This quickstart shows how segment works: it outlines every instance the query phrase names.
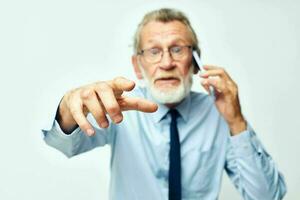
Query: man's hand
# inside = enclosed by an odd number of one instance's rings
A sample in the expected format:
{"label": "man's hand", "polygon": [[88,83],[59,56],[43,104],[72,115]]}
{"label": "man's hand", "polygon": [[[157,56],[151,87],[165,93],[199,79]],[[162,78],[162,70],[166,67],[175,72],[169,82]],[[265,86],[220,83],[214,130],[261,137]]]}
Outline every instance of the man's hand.
{"label": "man's hand", "polygon": [[59,124],[64,132],[69,133],[73,131],[78,125],[87,135],[91,136],[95,134],[95,132],[91,125],[88,121],[86,117],[89,112],[93,115],[100,127],[106,128],[110,125],[106,115],[107,113],[114,123],[120,123],[123,118],[122,111],[131,110],[136,110],[144,112],[155,112],[158,107],[155,103],[142,98],[121,96],[124,91],[131,91],[135,86],[134,82],[124,78],[119,77],[109,81],[102,81],[90,84],[70,91],[65,94],[59,106],[57,117]]}
{"label": "man's hand", "polygon": [[209,92],[209,86],[213,86],[215,93],[215,103],[219,111],[223,116],[227,122],[229,126],[232,135],[236,135],[245,130],[246,128],[246,122],[242,114],[238,96],[238,88],[236,84],[230,77],[226,71],[222,68],[210,65],[205,65],[203,66],[206,71],[201,73],[200,75],[203,79],[201,83],[205,89]]}

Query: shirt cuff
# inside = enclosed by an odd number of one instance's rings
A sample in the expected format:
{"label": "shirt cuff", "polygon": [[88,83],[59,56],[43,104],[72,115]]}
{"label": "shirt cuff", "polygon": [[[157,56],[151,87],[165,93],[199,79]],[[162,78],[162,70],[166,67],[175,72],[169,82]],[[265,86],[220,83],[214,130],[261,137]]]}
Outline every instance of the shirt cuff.
{"label": "shirt cuff", "polygon": [[230,143],[233,150],[238,157],[243,157],[252,155],[256,153],[261,153],[263,148],[262,148],[260,143],[254,131],[251,126],[247,123],[247,129],[239,134],[234,136],[231,136],[230,139]]}
{"label": "shirt cuff", "polygon": [[48,134],[51,134],[52,136],[60,138],[64,140],[68,140],[73,139],[77,137],[81,131],[80,127],[76,128],[72,133],[68,134],[64,133],[61,128],[57,120],[54,120],[52,128],[49,129],[51,130],[46,130],[42,129],[42,131],[44,138],[47,137]]}
{"label": "shirt cuff", "polygon": [[55,119],[53,127],[56,131],[61,137],[66,137],[66,138],[70,137],[74,137],[75,136],[72,136],[77,134],[81,131],[80,127],[78,127],[69,134],[67,134],[64,132],[63,131],[60,126],[58,122],[57,123],[57,119],[56,121]]}

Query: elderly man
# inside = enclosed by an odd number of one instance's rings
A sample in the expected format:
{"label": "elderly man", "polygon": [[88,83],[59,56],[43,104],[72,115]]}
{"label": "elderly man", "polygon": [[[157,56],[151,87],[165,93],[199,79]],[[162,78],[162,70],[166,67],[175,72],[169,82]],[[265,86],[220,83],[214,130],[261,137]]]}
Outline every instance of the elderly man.
{"label": "elderly man", "polygon": [[136,87],[133,81],[120,77],[110,81],[101,81],[74,89],[66,93],[60,103],[52,128],[43,130],[45,142],[61,151],[67,156],[71,157],[90,150],[107,144],[111,146],[111,171],[110,198],[123,200],[144,199],[154,200],[167,199],[173,200],[186,199],[195,199],[210,200],[217,199],[220,190],[223,168],[225,170],[244,199],[259,200],[273,200],[282,199],[286,191],[284,180],[271,157],[262,146],[255,133],[242,115],[238,97],[238,87],[225,70],[216,66],[204,65],[205,72],[201,72],[202,86],[210,93],[209,87],[214,88],[214,94],[208,95],[201,93],[191,92],[192,76],[199,71],[193,64],[192,50],[200,52],[196,35],[187,18],[182,12],[171,9],[159,9],[146,14],[136,31],[134,43],[134,54],[131,59],[137,78],[145,80],[146,88]]}

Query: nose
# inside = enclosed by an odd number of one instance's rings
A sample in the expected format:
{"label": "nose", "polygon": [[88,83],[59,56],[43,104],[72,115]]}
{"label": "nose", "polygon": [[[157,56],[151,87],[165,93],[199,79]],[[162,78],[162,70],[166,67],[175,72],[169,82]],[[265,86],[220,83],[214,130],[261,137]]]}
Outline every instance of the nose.
{"label": "nose", "polygon": [[172,69],[173,67],[174,69],[175,64],[174,66],[173,60],[169,52],[167,51],[165,51],[162,56],[162,58],[160,64],[159,64],[161,69],[168,70]]}

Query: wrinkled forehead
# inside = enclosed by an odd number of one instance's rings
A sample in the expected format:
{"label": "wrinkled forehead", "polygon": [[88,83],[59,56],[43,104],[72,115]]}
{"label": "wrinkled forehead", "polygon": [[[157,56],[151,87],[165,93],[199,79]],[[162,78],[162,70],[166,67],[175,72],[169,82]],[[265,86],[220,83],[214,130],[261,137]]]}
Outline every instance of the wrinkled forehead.
{"label": "wrinkled forehead", "polygon": [[155,45],[162,45],[160,46],[170,45],[174,43],[185,45],[191,44],[192,40],[191,38],[191,34],[189,30],[185,24],[179,21],[163,22],[156,21],[152,21],[144,25],[144,26],[141,31],[140,38],[141,43],[141,48],[144,48],[148,46]]}

